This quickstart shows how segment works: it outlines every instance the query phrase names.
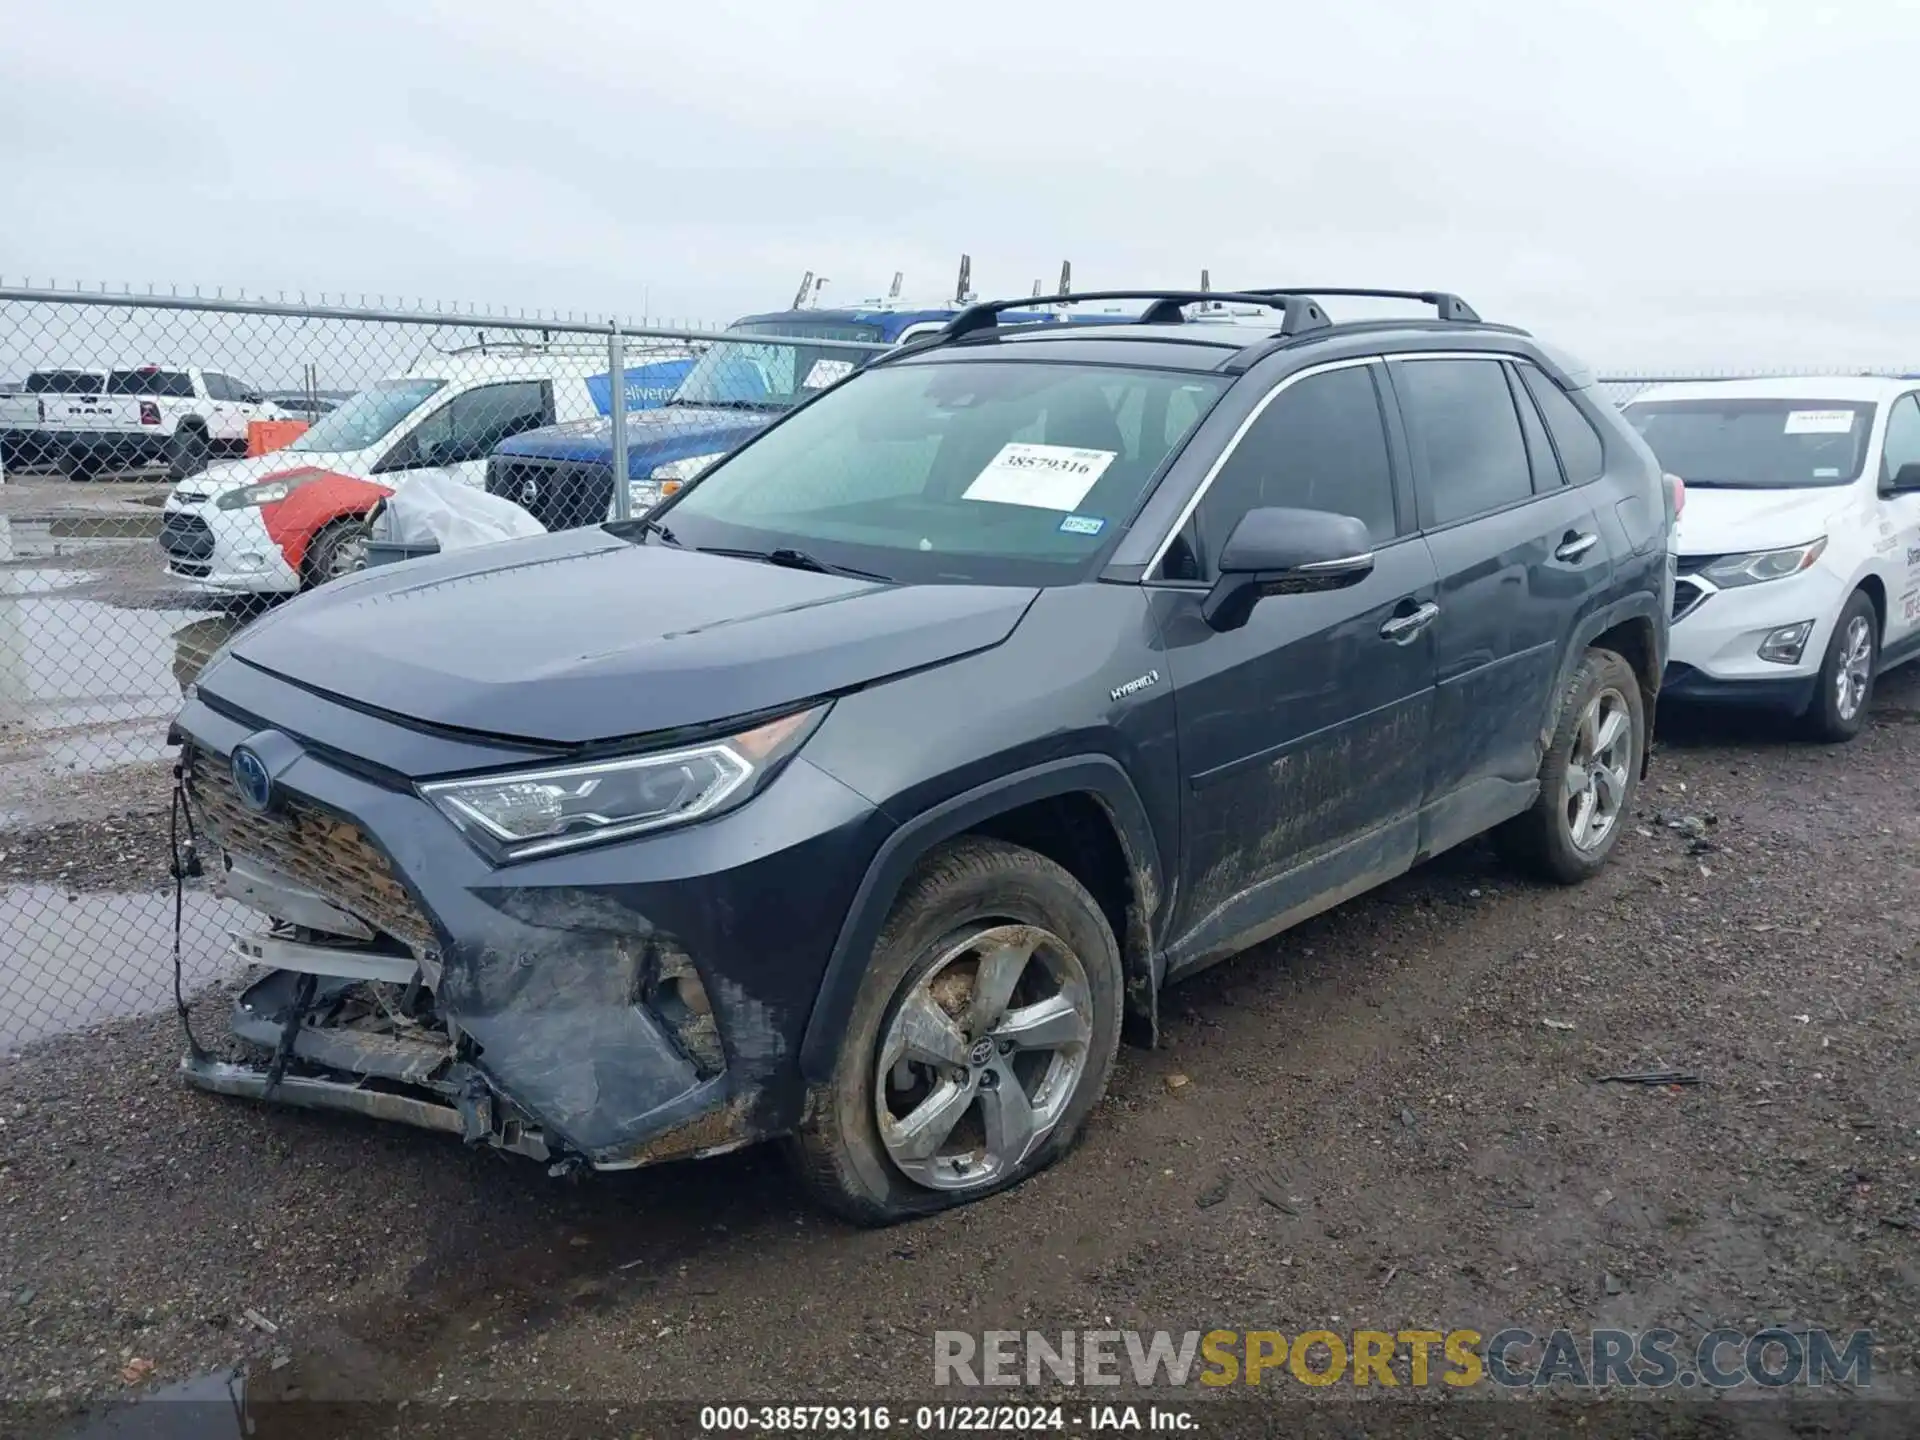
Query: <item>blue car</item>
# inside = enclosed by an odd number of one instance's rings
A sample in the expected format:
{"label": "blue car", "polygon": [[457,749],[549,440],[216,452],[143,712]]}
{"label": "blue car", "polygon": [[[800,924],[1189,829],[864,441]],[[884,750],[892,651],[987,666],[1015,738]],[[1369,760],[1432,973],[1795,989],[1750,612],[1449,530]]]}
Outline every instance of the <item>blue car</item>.
{"label": "blue car", "polygon": [[[698,359],[667,403],[628,415],[628,471],[632,513],[643,513],[788,410],[890,348],[941,329],[961,311],[959,306],[908,310],[887,308],[798,309],[746,316],[734,324]],[[614,486],[611,420],[603,416],[524,432],[500,443],[489,458],[485,489],[520,504],[552,531],[599,523],[610,517]],[[1007,324],[1063,323],[1060,311],[1034,309],[1004,316]],[[809,342],[860,342],[874,347],[866,350]],[[1118,316],[1075,316],[1074,323],[1125,318]]]}

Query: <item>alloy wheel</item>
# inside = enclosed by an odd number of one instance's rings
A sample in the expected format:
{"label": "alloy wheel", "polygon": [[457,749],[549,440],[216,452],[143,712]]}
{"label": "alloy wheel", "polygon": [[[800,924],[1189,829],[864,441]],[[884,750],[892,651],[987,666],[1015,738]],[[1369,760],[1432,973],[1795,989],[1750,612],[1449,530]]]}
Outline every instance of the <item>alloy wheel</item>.
{"label": "alloy wheel", "polygon": [[1633,751],[1632,715],[1624,694],[1607,687],[1589,703],[1576,730],[1565,774],[1564,814],[1573,846],[1582,851],[1593,851],[1605,843],[1619,823],[1627,794]]}
{"label": "alloy wheel", "polygon": [[952,946],[913,983],[896,1005],[878,1049],[874,1079],[875,1119],[889,1161],[907,1178],[931,1189],[955,1191],[983,1188],[1004,1178],[1035,1152],[1062,1118],[1085,1072],[1094,1022],[1091,993],[1084,965],[1062,938],[1040,927],[1009,924],[978,930]]}

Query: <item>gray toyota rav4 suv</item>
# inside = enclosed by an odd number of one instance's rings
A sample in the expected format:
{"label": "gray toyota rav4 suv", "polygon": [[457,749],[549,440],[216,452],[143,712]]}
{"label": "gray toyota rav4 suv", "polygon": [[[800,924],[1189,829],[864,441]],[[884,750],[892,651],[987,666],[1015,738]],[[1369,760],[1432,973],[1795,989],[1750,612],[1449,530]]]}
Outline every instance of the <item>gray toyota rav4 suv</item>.
{"label": "gray toyota rav4 suv", "polygon": [[[1651,454],[1564,358],[1442,292],[1264,291],[1059,297],[1143,302],[1139,323],[1088,328],[999,324],[1030,299],[973,306],[932,337],[876,360],[766,429],[646,518],[447,554],[338,580],[256,622],[207,667],[179,717],[181,803],[221,888],[262,913],[238,951],[266,968],[236,1003],[226,1058],[192,1044],[185,1074],[206,1090],[406,1121],[572,1168],[620,1169],[780,1137],[821,1199],[862,1223],[908,1217],[1012,1186],[1068,1149],[1106,1087],[1123,1027],[1150,1040],[1162,987],[1485,831],[1513,862],[1553,882],[1579,882],[1602,866],[1629,821],[1666,649],[1672,502]],[[1334,324],[1321,301],[1354,293],[1419,303],[1419,318]],[[1216,321],[1221,304],[1272,319]]]}

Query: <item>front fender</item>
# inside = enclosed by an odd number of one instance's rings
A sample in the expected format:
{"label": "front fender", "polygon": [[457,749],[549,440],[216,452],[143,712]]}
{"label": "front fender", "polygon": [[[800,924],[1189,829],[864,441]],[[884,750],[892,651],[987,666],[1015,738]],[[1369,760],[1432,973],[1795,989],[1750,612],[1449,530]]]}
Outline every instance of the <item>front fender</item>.
{"label": "front fender", "polygon": [[[812,1084],[829,1080],[877,937],[903,885],[917,863],[934,847],[994,817],[1033,802],[1073,793],[1090,793],[1111,817],[1126,855],[1140,909],[1145,917],[1154,914],[1164,893],[1161,860],[1145,808],[1127,772],[1110,756],[1092,754],[1062,759],[1004,776],[940,803],[900,825],[883,842],[867,868],[836,939],[800,1048],[801,1074]],[[1150,959],[1151,975],[1139,977],[1150,995],[1159,985],[1161,960]],[[1129,975],[1129,991],[1135,990],[1135,976]],[[1124,951],[1127,937],[1119,936]]]}

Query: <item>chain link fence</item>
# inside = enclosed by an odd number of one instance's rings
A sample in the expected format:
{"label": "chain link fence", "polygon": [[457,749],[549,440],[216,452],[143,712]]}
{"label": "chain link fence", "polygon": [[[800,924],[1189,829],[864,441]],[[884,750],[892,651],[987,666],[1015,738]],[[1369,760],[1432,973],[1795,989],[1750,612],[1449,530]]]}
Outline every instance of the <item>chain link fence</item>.
{"label": "chain link fence", "polygon": [[[885,348],[826,321],[769,318],[722,332],[581,318],[0,288],[0,1053],[89,1023],[161,1009],[172,1001],[171,759],[164,732],[185,691],[213,652],[269,606],[342,573],[418,547],[366,523],[382,496],[425,474],[451,478],[509,500],[551,530],[644,511],[788,408]],[[244,915],[202,877],[185,888],[181,958],[190,989],[237,969],[225,932]],[[1602,388],[1618,404],[1661,380],[1708,377],[1648,373],[1603,375]]]}
{"label": "chain link fence", "polygon": [[[420,548],[418,536],[388,535],[377,502],[422,475],[486,488],[555,530],[640,513],[801,399],[885,347],[843,339],[826,326],[761,324],[744,333],[536,316],[0,288],[0,1053],[99,1021],[150,1012],[172,1003],[171,763],[165,728],[201,665],[269,606],[348,571]],[[189,990],[237,970],[226,931],[245,915],[202,877],[185,887],[180,957]]]}

